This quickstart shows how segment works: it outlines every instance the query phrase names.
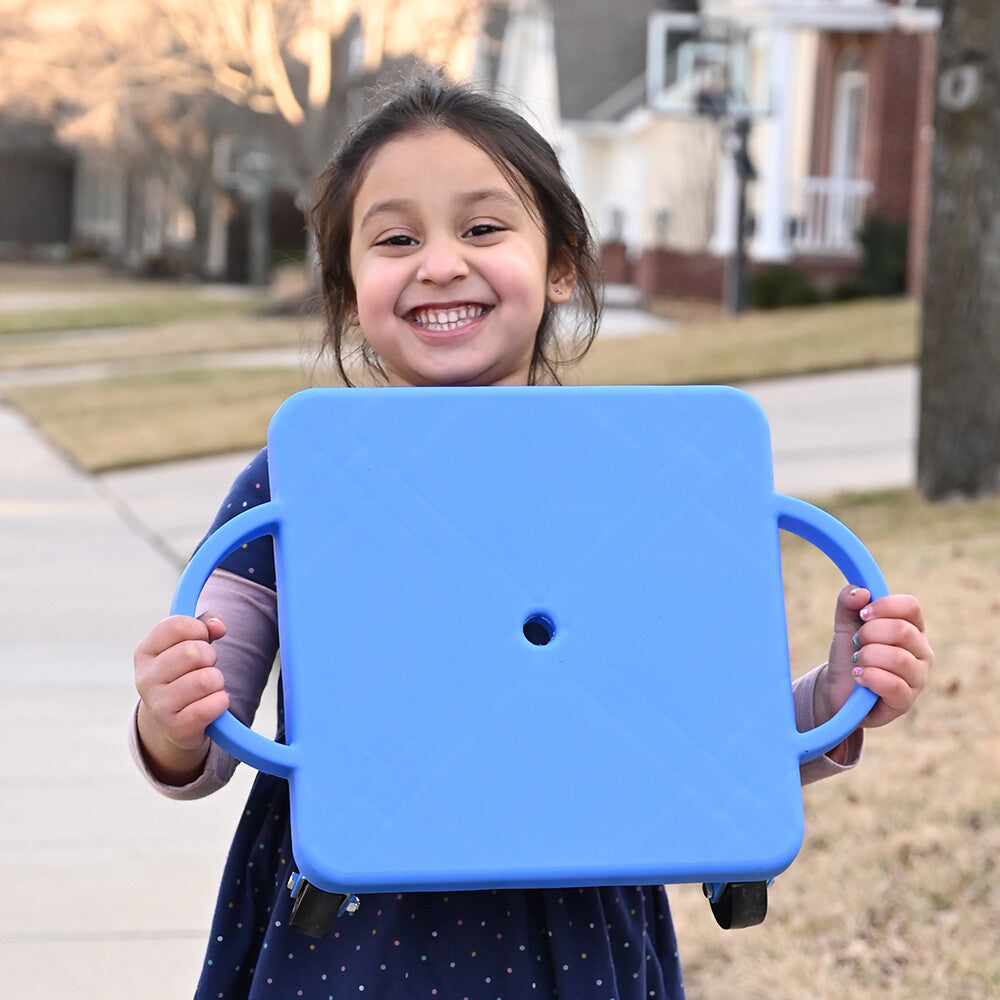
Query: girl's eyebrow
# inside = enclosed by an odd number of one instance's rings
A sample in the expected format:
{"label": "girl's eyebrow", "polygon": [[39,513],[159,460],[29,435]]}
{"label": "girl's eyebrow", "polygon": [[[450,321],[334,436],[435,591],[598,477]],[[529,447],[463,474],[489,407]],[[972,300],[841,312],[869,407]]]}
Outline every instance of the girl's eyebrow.
{"label": "girl's eyebrow", "polygon": [[[488,201],[498,201],[510,206],[521,206],[520,201],[512,194],[502,188],[485,188],[464,193],[457,199],[464,207]],[[372,218],[382,214],[404,211],[412,206],[413,202],[407,198],[381,200],[374,203],[366,210],[359,225],[359,229],[364,227]]]}
{"label": "girl's eyebrow", "polygon": [[373,218],[381,214],[403,211],[412,203],[406,199],[388,199],[375,202],[368,208],[361,220],[358,229],[362,228]]}
{"label": "girl's eyebrow", "polygon": [[500,201],[512,206],[521,206],[520,201],[512,194],[502,188],[489,188],[469,192],[461,196],[460,201],[465,205],[471,205],[486,201]]}

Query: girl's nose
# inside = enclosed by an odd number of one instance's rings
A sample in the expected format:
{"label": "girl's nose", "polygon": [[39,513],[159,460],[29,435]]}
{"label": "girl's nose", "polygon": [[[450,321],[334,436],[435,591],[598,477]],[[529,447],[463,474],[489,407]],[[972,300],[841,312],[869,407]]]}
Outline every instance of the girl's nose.
{"label": "girl's nose", "polygon": [[464,256],[462,247],[457,241],[442,238],[425,244],[417,274],[418,281],[440,285],[444,285],[469,274],[469,268]]}

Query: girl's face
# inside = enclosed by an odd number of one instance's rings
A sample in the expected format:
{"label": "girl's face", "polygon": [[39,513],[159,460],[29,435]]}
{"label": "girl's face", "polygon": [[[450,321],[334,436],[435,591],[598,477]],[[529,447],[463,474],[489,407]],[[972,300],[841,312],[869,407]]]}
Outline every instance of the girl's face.
{"label": "girl's face", "polygon": [[350,266],[356,292],[358,321],[366,339],[382,360],[390,384],[407,386],[526,384],[536,336],[546,302],[567,302],[576,280],[571,266],[549,266],[546,240],[535,204],[526,202],[486,153],[453,131],[443,128],[400,136],[386,143],[373,157],[352,206]]}

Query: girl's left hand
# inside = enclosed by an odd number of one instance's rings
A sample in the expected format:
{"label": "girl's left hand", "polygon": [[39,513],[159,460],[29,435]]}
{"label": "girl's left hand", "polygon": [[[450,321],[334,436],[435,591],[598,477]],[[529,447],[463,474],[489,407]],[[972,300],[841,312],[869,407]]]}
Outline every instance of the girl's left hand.
{"label": "girl's left hand", "polygon": [[934,653],[926,637],[923,613],[917,598],[907,595],[892,595],[870,602],[870,593],[863,588],[847,586],[840,593],[837,604],[834,632],[828,664],[818,680],[815,699],[817,724],[832,716],[843,704],[857,684],[861,684],[880,697],[862,725],[867,728],[885,725],[909,711],[925,685],[934,659]]}

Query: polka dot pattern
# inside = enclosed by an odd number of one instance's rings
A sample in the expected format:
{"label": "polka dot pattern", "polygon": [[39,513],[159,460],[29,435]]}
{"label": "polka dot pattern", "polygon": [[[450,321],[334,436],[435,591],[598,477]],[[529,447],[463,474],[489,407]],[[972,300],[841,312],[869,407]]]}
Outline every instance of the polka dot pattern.
{"label": "polka dot pattern", "polygon": [[[209,535],[235,515],[270,500],[270,493],[267,466],[266,449],[262,449],[235,480],[220,508],[209,530]],[[220,567],[244,577],[260,585],[276,590],[276,578],[273,540],[266,534],[243,545],[222,561]]]}
{"label": "polka dot pattern", "polygon": [[293,864],[289,829],[287,782],[264,774],[257,777],[235,837],[223,879],[196,1000],[303,997],[312,1000],[341,1000],[363,994],[383,1000],[433,998],[444,1000],[520,1000],[536,996],[564,1000],[682,1000],[684,995],[675,937],[663,887],[624,887],[364,895],[359,912],[339,918],[326,938],[317,942],[290,926],[291,899],[286,887]]}

